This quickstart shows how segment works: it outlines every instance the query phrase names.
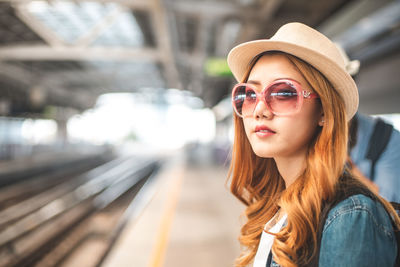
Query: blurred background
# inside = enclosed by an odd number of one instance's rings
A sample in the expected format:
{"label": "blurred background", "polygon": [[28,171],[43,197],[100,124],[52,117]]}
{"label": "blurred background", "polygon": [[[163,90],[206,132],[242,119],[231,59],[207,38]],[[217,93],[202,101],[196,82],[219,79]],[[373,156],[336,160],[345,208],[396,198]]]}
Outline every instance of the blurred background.
{"label": "blurred background", "polygon": [[226,189],[225,182],[228,173],[229,151],[233,136],[230,91],[235,82],[226,64],[227,53],[234,45],[250,40],[268,38],[283,24],[294,21],[303,22],[327,35],[344,49],[351,60],[359,60],[360,67],[355,79],[360,90],[360,113],[383,117],[400,130],[400,1],[396,0],[229,0],[78,0],[64,1],[0,0],[0,266],[231,266],[238,253],[239,216],[242,208]]}

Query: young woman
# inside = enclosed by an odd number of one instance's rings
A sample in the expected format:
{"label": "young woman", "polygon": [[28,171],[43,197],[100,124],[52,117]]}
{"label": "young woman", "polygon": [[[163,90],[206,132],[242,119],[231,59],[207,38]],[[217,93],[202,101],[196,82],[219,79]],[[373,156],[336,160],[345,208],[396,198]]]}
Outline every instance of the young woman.
{"label": "young woman", "polygon": [[347,155],[347,124],[358,108],[358,92],[355,83],[346,71],[341,55],[334,44],[324,35],[301,23],[290,23],[281,27],[272,38],[244,43],[233,48],[228,56],[228,63],[235,77],[240,82],[232,89],[232,102],[234,110],[235,136],[232,153],[230,185],[232,193],[245,204],[247,221],[242,228],[239,240],[245,249],[237,261],[237,266],[246,266],[252,263],[254,267],[264,266],[394,266],[398,254],[395,233],[400,225],[400,219],[390,204],[372,192],[355,178],[345,167]]}

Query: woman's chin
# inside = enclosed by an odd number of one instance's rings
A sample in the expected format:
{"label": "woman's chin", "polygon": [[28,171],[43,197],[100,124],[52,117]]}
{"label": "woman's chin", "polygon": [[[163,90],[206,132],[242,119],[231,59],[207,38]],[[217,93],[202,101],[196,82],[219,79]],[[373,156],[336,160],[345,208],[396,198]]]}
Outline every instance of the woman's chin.
{"label": "woman's chin", "polygon": [[274,157],[273,153],[272,153],[269,151],[258,149],[254,150],[253,148],[253,152],[259,157],[264,158],[272,158]]}

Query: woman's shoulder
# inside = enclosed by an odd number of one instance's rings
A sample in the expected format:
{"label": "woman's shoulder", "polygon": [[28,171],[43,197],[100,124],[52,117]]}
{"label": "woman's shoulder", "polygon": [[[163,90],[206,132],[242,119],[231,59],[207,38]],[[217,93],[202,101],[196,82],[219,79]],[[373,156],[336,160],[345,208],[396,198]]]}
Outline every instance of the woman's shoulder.
{"label": "woman's shoulder", "polygon": [[390,217],[383,206],[379,201],[362,194],[356,194],[348,197],[341,201],[330,210],[324,225],[321,242],[319,258],[319,266],[393,266],[396,258],[397,252],[396,238],[394,232]]}
{"label": "woman's shoulder", "polygon": [[365,224],[372,224],[371,227],[379,229],[387,236],[394,239],[394,234],[391,219],[382,204],[378,201],[370,197],[363,194],[357,194],[348,197],[336,204],[329,212],[325,221],[323,232],[324,232],[333,227],[335,228],[350,227],[361,222]]}

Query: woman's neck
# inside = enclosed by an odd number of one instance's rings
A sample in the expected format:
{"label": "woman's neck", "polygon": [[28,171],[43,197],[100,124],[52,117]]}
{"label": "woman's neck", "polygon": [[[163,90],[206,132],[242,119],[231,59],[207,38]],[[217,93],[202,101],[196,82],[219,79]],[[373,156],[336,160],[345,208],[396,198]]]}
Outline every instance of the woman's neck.
{"label": "woman's neck", "polygon": [[304,170],[306,166],[305,161],[306,157],[306,153],[302,153],[294,156],[288,157],[275,157],[274,159],[275,161],[280,174],[283,178],[284,179],[286,188],[287,188],[301,175]]}

